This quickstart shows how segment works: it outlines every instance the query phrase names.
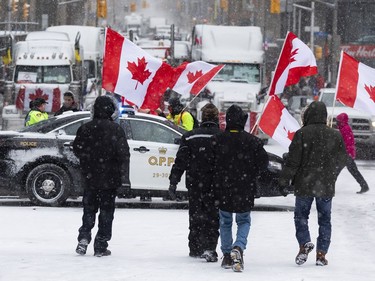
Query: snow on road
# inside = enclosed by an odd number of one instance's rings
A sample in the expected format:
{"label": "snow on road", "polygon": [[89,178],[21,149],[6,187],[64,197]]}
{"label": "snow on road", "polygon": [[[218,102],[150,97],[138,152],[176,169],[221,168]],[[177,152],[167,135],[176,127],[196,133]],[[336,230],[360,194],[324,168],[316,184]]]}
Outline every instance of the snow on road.
{"label": "snow on road", "polygon": [[[187,237],[188,231],[188,215],[186,210],[124,209],[116,209],[113,231],[113,237],[109,245],[113,256],[98,258],[93,256],[92,244],[86,256],[75,255],[76,239],[81,221],[82,208],[63,208],[0,206],[0,220],[1,224],[0,239],[0,281],[93,281],[100,280],[113,281],[128,280],[177,281],[205,280],[226,281],[230,280],[305,281],[337,280],[344,281],[375,281],[375,257],[372,250],[372,246],[375,240],[375,188],[373,183],[375,179],[373,163],[364,162],[358,167],[370,185],[370,192],[358,196],[359,186],[345,168],[337,181],[336,196],[333,202],[333,231],[331,247],[327,257],[329,265],[325,267],[315,267],[315,253],[311,254],[306,264],[302,266],[295,265],[294,260],[298,247],[294,235],[293,212],[272,212],[256,211],[252,212],[252,225],[249,237],[248,247],[245,252],[245,269],[243,273],[235,273],[231,270],[222,269],[219,263],[207,263],[203,260],[188,257]],[[256,199],[256,205],[267,204],[293,206],[294,196]],[[317,235],[316,211],[314,207],[310,216],[310,228],[314,244]],[[272,143],[266,147],[271,151],[282,153],[281,149]]]}

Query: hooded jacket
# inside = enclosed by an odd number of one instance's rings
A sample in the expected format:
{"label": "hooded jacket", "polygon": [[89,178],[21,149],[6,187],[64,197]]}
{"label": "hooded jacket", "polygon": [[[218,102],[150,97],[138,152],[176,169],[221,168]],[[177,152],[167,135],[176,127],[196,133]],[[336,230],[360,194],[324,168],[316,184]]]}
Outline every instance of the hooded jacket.
{"label": "hooded jacket", "polygon": [[244,126],[247,120],[247,116],[238,105],[233,105],[226,111],[226,130],[213,137],[212,144],[214,156],[214,176],[213,181],[217,199],[221,210],[235,213],[241,213],[250,211],[254,204],[254,196],[256,192],[256,180],[260,173],[266,170],[268,165],[268,155],[263,146],[262,140],[244,131]]}
{"label": "hooded jacket", "polygon": [[288,186],[290,182],[294,187],[294,194],[297,196],[320,197],[333,197],[335,194],[335,183],[340,172],[346,164],[347,155],[344,143],[340,133],[326,125],[327,115],[327,110],[325,104],[319,101],[314,101],[308,106],[303,115],[303,122],[304,126],[296,132],[290,146],[287,159],[280,176],[279,181],[280,186]]}
{"label": "hooded jacket", "polygon": [[337,126],[343,138],[346,148],[346,150],[348,154],[352,159],[356,159],[356,151],[354,135],[350,126],[348,123],[349,119],[347,114],[345,113],[340,113],[336,118]]}
{"label": "hooded jacket", "polygon": [[111,99],[106,96],[101,96],[96,99],[94,106],[94,113],[93,120],[83,125],[78,129],[76,137],[73,143],[73,151],[80,161],[80,167],[84,176],[87,181],[87,188],[99,190],[115,189],[119,188],[122,184],[130,185],[129,174],[129,166],[130,156],[128,143],[124,131],[120,125],[112,121],[111,115],[115,112],[115,107]]}
{"label": "hooded jacket", "polygon": [[183,110],[185,106],[183,106],[178,98],[171,98],[168,102],[171,110],[169,114],[165,117],[176,125],[181,127],[187,131],[191,131],[194,127],[194,119],[190,112],[186,111]]}

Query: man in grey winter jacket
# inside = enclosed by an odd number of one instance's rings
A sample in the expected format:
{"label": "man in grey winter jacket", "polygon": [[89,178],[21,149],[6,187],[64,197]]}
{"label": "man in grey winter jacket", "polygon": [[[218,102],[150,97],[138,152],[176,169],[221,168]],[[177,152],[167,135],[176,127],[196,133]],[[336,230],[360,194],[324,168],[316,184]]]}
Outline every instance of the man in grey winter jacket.
{"label": "man in grey winter jacket", "polygon": [[286,162],[279,179],[279,184],[282,188],[292,184],[294,187],[294,195],[296,196],[294,217],[296,232],[296,237],[299,244],[299,252],[295,260],[298,265],[302,265],[306,262],[308,254],[313,250],[314,244],[312,243],[308,226],[308,220],[312,203],[315,199],[318,213],[319,235],[317,239],[317,248],[316,265],[327,265],[328,263],[325,257],[329,247],[331,239],[331,214],[332,198],[335,194],[335,185],[338,175],[346,164],[347,155],[344,143],[340,133],[326,125],[327,119],[327,110],[325,104],[319,101],[314,101],[308,107],[303,116],[303,127],[297,131],[289,148],[289,152]]}

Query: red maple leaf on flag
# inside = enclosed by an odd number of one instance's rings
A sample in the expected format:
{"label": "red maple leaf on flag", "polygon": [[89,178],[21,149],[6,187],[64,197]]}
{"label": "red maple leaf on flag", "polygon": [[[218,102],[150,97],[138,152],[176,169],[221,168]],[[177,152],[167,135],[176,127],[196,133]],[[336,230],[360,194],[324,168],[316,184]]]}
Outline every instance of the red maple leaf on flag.
{"label": "red maple leaf on flag", "polygon": [[196,71],[195,74],[189,71],[188,75],[187,73],[188,83],[192,84],[191,83],[195,82],[198,78],[202,76],[203,74],[202,70],[198,70],[200,71]]}
{"label": "red maple leaf on flag", "polygon": [[136,85],[135,90],[137,89],[138,82],[142,84],[143,86],[144,81],[148,79],[150,77],[151,73],[148,69],[146,69],[148,62],[146,62],[145,57],[140,58],[142,59],[138,58],[138,65],[134,62],[129,62],[128,60],[128,67],[127,67],[132,74],[132,79],[138,81]]}
{"label": "red maple leaf on flag", "polygon": [[298,52],[299,49],[298,48],[296,49],[291,52],[291,54],[290,63],[294,61],[296,61],[294,57]]}
{"label": "red maple leaf on flag", "polygon": [[35,100],[37,98],[42,98],[47,101],[49,96],[47,95],[49,94],[44,94],[43,90],[39,88],[37,89],[36,89],[34,94],[29,94],[29,99],[31,100]]}
{"label": "red maple leaf on flag", "polygon": [[295,133],[296,132],[292,132],[288,130],[287,135],[288,133],[288,139],[293,140]]}
{"label": "red maple leaf on flag", "polygon": [[365,85],[365,89],[369,95],[371,99],[375,102],[375,87],[370,85],[370,86]]}

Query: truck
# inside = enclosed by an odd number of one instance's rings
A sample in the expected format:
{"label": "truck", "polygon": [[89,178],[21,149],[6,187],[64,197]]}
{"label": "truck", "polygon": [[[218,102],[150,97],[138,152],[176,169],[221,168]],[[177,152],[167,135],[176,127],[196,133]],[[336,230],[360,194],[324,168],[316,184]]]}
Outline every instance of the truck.
{"label": "truck", "polygon": [[60,108],[63,102],[63,93],[69,89],[77,96],[81,95],[82,89],[83,69],[82,64],[79,58],[83,56],[81,49],[79,55],[74,47],[79,44],[73,44],[70,40],[68,34],[60,32],[42,31],[28,33],[24,41],[20,41],[15,44],[12,64],[9,66],[12,70],[11,80],[5,83],[4,97],[5,96],[10,98],[6,101],[8,105],[3,107],[2,116],[2,130],[8,130],[17,129],[23,127],[26,114],[29,110],[30,101],[38,97],[44,98],[48,103],[46,110],[48,113],[52,114]]}
{"label": "truck", "polygon": [[124,30],[128,37],[130,32],[131,30],[135,36],[141,37],[144,35],[143,18],[141,15],[134,13],[129,14],[131,15],[126,15],[124,18]]}
{"label": "truck", "polygon": [[[246,112],[248,112],[250,117],[246,126],[246,130],[250,131],[255,124],[258,114],[262,109],[262,104],[257,101],[256,96],[260,92],[262,84],[262,69],[264,53],[263,48],[263,39],[261,28],[257,26],[229,26],[205,25],[194,25],[192,36],[191,59],[193,61],[201,60],[213,64],[225,64],[225,67],[216,75],[212,81],[208,83],[203,91],[199,96],[189,103],[189,109],[196,114],[199,121],[201,119],[200,110],[206,103],[211,102],[219,109],[220,119],[220,127],[225,128],[225,111],[233,104],[237,104]],[[259,135],[266,143],[269,137],[259,131]],[[188,100],[189,97],[182,97]]]}
{"label": "truck", "polygon": [[346,106],[336,100],[335,102],[335,88],[322,88],[319,92],[319,100],[326,104],[327,108],[328,118],[328,125],[332,126],[333,128],[337,128],[336,119],[337,115],[344,113],[348,114],[349,120],[349,125],[351,126],[354,136],[356,144],[358,158],[370,158],[374,156],[374,152],[375,140],[375,116],[365,112],[361,112],[352,108]]}
{"label": "truck", "polygon": [[72,25],[61,25],[59,26],[52,26],[47,28],[46,31],[61,32],[67,33],[71,42],[75,44],[76,40],[79,38],[80,49],[83,49],[83,66],[84,68],[86,81],[84,82],[85,86],[84,93],[80,96],[81,100],[82,109],[89,109],[91,108],[96,97],[101,94],[101,88],[102,82],[101,72],[103,56],[104,44],[105,39],[104,38],[105,31],[103,27]]}

